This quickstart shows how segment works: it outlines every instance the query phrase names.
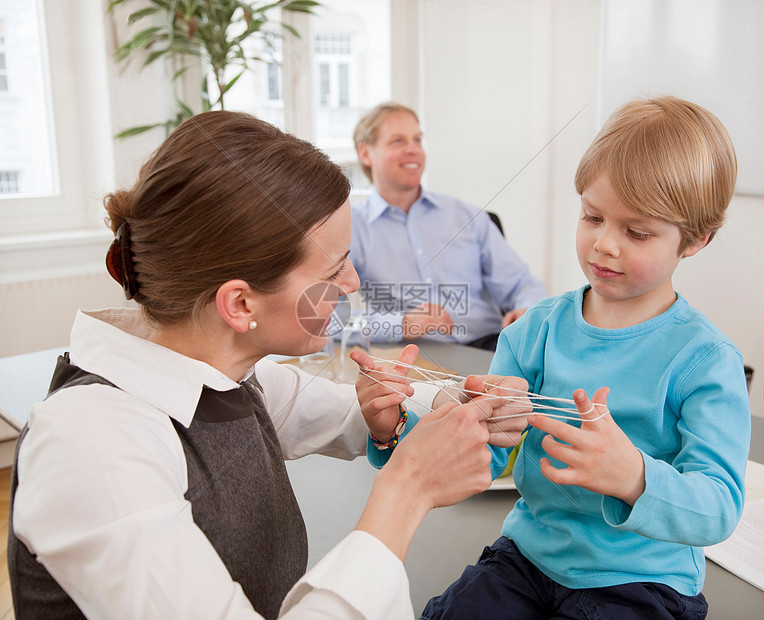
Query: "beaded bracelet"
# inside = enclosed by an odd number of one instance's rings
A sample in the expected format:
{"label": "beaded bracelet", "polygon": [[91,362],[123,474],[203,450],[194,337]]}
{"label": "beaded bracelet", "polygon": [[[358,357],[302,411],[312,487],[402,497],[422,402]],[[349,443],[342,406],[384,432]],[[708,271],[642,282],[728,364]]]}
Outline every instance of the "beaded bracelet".
{"label": "beaded bracelet", "polygon": [[373,434],[369,433],[371,439],[374,446],[379,450],[393,449],[398,444],[400,436],[404,431],[408,417],[407,409],[401,404],[399,404],[399,411],[401,415],[395,428],[393,436],[386,442],[382,442],[375,438]]}

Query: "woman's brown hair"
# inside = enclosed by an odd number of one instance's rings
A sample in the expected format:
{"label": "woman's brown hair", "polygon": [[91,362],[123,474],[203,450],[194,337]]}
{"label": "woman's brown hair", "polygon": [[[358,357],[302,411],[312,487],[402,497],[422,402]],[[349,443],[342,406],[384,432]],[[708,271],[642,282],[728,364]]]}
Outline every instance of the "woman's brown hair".
{"label": "woman's brown hair", "polygon": [[723,223],[725,212],[733,194],[737,172],[735,151],[727,131],[717,117],[697,104],[671,96],[644,100],[634,100],[619,108],[607,121],[581,160],[575,178],[575,185],[579,194],[604,171],[608,174],[614,189],[623,202],[643,215],[660,218],[678,225],[683,235],[682,252],[687,246],[696,244],[708,234],[710,240]]}
{"label": "woman's brown hair", "polygon": [[134,272],[134,297],[152,322],[168,325],[190,318],[212,299],[220,285],[232,279],[242,279],[261,292],[277,291],[286,275],[304,258],[310,230],[324,221],[348,199],[350,183],[340,169],[319,149],[248,114],[215,110],[195,116],[181,124],[142,167],[133,188],[108,194],[104,200],[110,225],[115,234],[125,223],[129,228],[130,267]]}

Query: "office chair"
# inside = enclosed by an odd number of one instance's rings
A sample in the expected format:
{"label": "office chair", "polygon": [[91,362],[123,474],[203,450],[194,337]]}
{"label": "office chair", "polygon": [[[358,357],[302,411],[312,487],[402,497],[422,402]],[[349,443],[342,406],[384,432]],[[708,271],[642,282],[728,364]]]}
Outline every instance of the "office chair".
{"label": "office chair", "polygon": [[496,225],[503,236],[505,236],[503,227],[501,221],[497,213],[491,211],[487,211],[487,213],[492,222]]}
{"label": "office chair", "polygon": [[754,370],[751,366],[744,365],[744,369],[747,387],[747,388],[750,395],[750,389],[753,376]]}

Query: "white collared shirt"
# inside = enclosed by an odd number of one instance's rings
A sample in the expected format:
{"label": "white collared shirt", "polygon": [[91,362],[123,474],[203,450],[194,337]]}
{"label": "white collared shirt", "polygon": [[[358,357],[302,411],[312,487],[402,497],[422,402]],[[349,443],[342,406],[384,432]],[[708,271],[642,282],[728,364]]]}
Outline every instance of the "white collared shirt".
{"label": "white collared shirt", "polygon": [[[106,379],[121,389],[99,384],[68,387],[33,407],[18,462],[19,484],[14,503],[14,531],[87,616],[95,618],[259,618],[239,586],[232,578],[208,539],[193,521],[190,504],[184,497],[188,484],[184,450],[169,418],[190,426],[203,385],[221,391],[238,388],[239,384],[207,364],[148,341],[150,329],[137,309],[115,309],[78,314],[72,331],[71,362]],[[282,606],[283,618],[414,618],[403,563],[381,542],[366,532],[353,531],[293,587]],[[350,459],[365,452],[366,430],[352,386],[318,380],[296,368],[262,360],[254,368],[286,459],[317,453]]]}

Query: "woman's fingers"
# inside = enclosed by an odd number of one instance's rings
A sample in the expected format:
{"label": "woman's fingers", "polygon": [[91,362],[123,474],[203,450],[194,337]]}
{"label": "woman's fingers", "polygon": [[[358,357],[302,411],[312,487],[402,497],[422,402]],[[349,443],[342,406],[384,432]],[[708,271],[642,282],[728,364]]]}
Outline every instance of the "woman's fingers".
{"label": "woman's fingers", "polygon": [[408,344],[404,348],[399,357],[398,362],[394,367],[396,371],[404,376],[408,374],[418,355],[419,351],[418,346],[412,344]]}
{"label": "woman's fingers", "polygon": [[373,358],[369,354],[362,350],[355,350],[350,353],[350,358],[358,365],[360,370],[370,370],[375,368],[375,364]]}

